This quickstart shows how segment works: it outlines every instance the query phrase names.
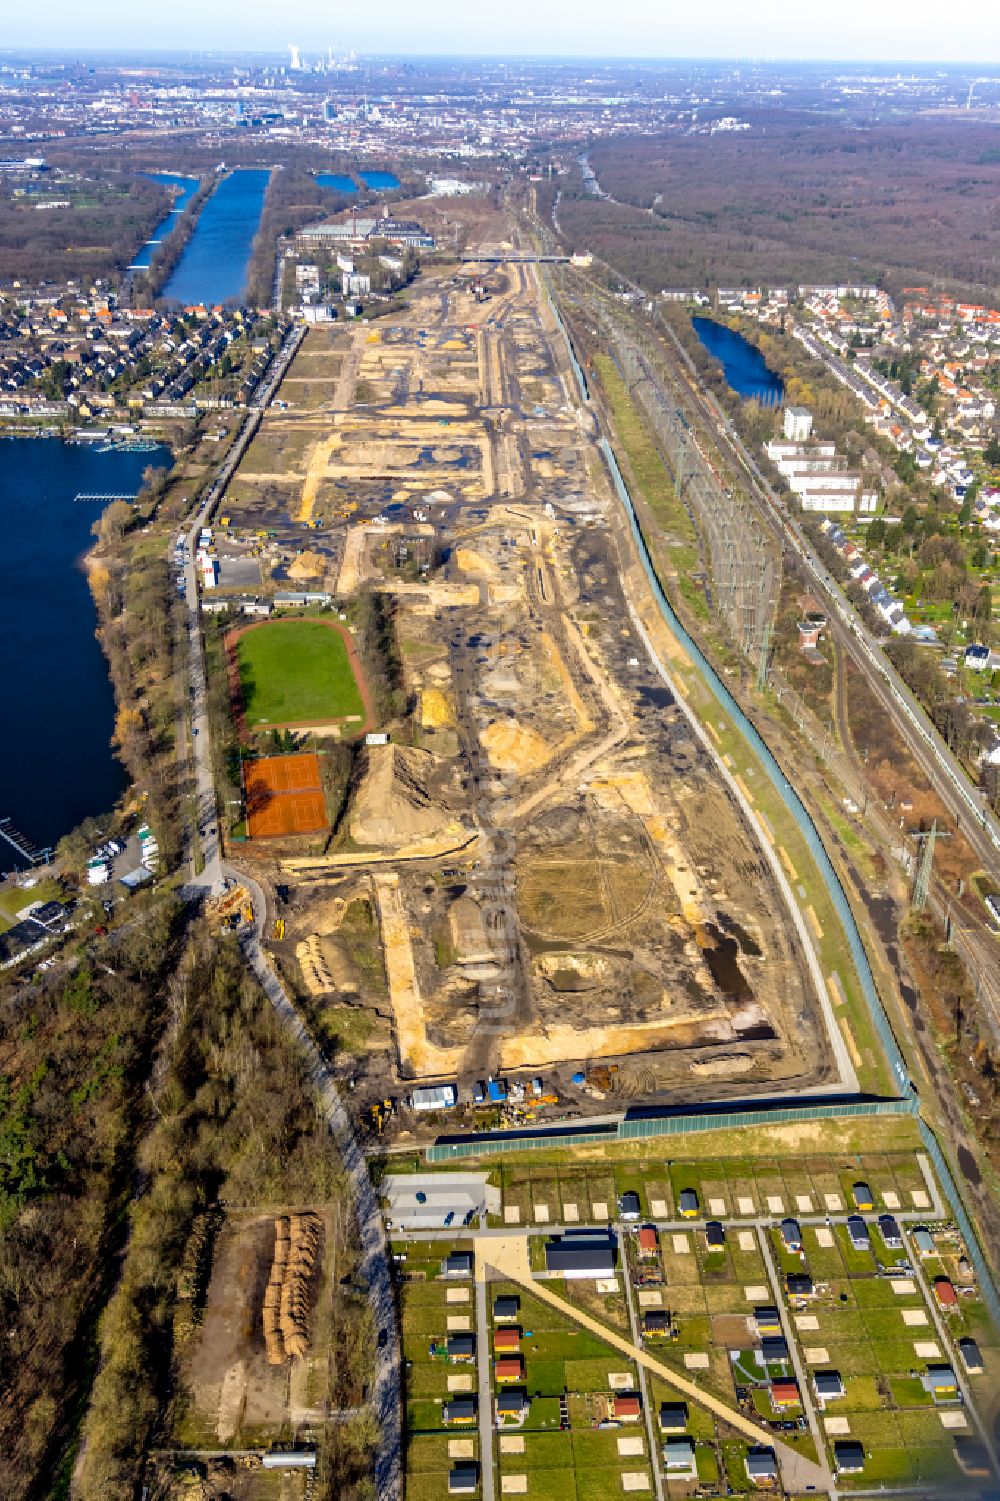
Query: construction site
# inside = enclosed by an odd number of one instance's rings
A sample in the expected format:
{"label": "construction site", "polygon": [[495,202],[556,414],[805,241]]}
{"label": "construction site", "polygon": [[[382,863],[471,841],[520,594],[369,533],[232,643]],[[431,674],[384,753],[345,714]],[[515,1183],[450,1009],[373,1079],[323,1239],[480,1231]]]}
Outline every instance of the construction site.
{"label": "construction site", "polygon": [[[357,748],[345,808],[325,850],[290,839],[272,845],[262,875],[282,891],[279,963],[314,1012],[354,1013],[352,1073],[375,1096],[427,1080],[469,1081],[519,1070],[545,1071],[561,1091],[582,1061],[622,1093],[685,1099],[838,1083],[837,1067],[786,864],[745,811],[706,736],[697,737],[643,639],[651,636],[666,667],[679,646],[650,623],[644,585],[589,410],[577,400],[566,344],[535,265],[482,263],[430,272],[418,279],[407,311],[379,323],[310,331],[282,392],[288,401],[268,412],[226,498],[232,525],[294,539],[322,561],[322,580],[339,610],[367,592],[390,599],[407,710],[381,727],[386,742]],[[360,963],[356,927],[344,938],[344,913],[371,914]],[[498,222],[497,238],[482,254],[508,254]]]}

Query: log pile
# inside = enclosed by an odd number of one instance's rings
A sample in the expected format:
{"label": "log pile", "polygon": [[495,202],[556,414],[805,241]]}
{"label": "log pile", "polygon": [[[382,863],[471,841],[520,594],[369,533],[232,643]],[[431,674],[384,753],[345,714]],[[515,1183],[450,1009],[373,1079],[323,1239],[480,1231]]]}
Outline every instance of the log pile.
{"label": "log pile", "polygon": [[285,1360],[305,1357],[309,1347],[309,1322],[313,1274],[320,1256],[322,1236],[322,1221],[315,1214],[295,1214],[275,1219],[275,1247],[271,1270],[263,1301],[263,1328],[268,1364],[281,1365]]}

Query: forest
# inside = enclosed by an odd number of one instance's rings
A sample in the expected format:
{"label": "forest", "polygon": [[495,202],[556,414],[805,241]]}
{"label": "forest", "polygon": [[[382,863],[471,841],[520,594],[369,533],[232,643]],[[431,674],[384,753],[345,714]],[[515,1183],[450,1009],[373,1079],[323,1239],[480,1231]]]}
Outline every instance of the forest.
{"label": "forest", "polygon": [[170,207],[171,197],[162,185],[132,172],[103,174],[88,181],[54,178],[45,196],[60,202],[69,199],[70,207],[38,208],[38,195],[17,196],[10,185],[0,186],[0,280],[22,280],[32,284],[75,280],[80,284],[99,278],[116,278]]}
{"label": "forest", "polygon": [[1000,229],[995,207],[1000,191],[1000,161],[995,130],[981,124],[922,118],[886,125],[833,124],[804,112],[752,112],[749,132],[705,134],[674,133],[601,141],[590,148],[589,161],[610,201],[589,196],[576,172],[563,186],[557,220],[570,247],[594,252],[652,291],[671,286],[785,285],[803,282],[875,282],[892,292],[913,284],[979,295],[995,288]]}

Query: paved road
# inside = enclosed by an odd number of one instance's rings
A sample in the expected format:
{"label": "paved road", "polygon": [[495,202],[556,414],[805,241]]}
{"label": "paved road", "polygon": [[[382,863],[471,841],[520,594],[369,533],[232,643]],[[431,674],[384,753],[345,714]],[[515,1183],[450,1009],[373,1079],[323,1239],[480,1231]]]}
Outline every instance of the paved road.
{"label": "paved road", "polygon": [[476,1279],[476,1326],[478,1405],[482,1501],[494,1501],[495,1487],[493,1452],[493,1406],[490,1383],[490,1370],[489,1329],[487,1309],[487,1297],[488,1283],[483,1279]]}
{"label": "paved road", "polygon": [[[909,1247],[913,1274],[929,1307],[942,1352],[954,1370],[962,1397],[966,1414],[970,1417],[979,1437],[989,1452],[994,1469],[1000,1473],[997,1445],[989,1427],[983,1422],[975,1404],[960,1355],[954,1346],[951,1333],[944,1320],[936,1297],[931,1290],[922,1266],[920,1256]],[[904,1229],[904,1243],[909,1239]]]}
{"label": "paved road", "polygon": [[764,1228],[758,1224],[757,1237],[774,1299],[774,1306],[778,1309],[784,1336],[795,1374],[802,1405],[816,1449],[818,1463],[825,1474],[828,1493],[836,1496],[835,1483],[829,1467],[826,1445],[820,1430],[806,1372],[795,1335],[791,1328],[790,1314],[782,1294],[782,1289],[769,1238]]}
{"label": "paved road", "polygon": [[[664,1463],[660,1445],[658,1415],[654,1411],[654,1406],[650,1399],[646,1368],[640,1363],[637,1368],[643,1415],[657,1501],[665,1501],[663,1473]],[[624,1288],[632,1340],[637,1347],[642,1343],[634,1288],[624,1245],[621,1249]]]}
{"label": "paved road", "polygon": [[[301,328],[291,332],[257,395],[255,404],[186,534],[188,550],[185,562],[188,644],[188,674],[197,819],[190,833],[191,871],[185,892],[190,900],[201,900],[229,877],[241,881],[251,893],[255,921],[240,937],[245,956],[279,1017],[304,1055],[307,1076],[316,1091],[325,1118],[342,1157],[353,1196],[361,1244],[361,1277],[366,1282],[377,1334],[376,1374],[372,1399],[383,1437],[374,1460],[378,1501],[398,1501],[402,1494],[402,1439],[400,1353],[391,1268],[380,1209],[349,1115],[340,1100],[333,1077],[261,945],[268,921],[266,895],[258,883],[222,860],[206,697],[205,664],[194,556],[198,533],[212,515],[306,332]],[[205,866],[196,872],[194,852],[200,846]]]}
{"label": "paved road", "polygon": [[240,940],[248,960],[277,1015],[304,1055],[307,1077],[317,1093],[323,1114],[340,1152],[353,1196],[361,1246],[360,1278],[366,1283],[379,1343],[376,1352],[376,1374],[372,1400],[381,1431],[381,1444],[374,1458],[377,1494],[381,1501],[396,1501],[402,1494],[402,1401],[400,1355],[391,1266],[380,1208],[348,1112],[343,1105],[334,1080],[313,1039],[295,1009],[260,943],[267,918],[266,897],[259,885],[242,873],[239,877],[249,888],[254,902],[255,922]]}

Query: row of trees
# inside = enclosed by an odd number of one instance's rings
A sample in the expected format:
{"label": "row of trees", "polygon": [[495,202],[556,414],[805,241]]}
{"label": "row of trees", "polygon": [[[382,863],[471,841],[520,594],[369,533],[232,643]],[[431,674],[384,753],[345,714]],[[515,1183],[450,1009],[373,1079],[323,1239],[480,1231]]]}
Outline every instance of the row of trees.
{"label": "row of trees", "polygon": [[149,468],[134,506],[113,501],[95,524],[98,546],[90,561],[89,580],[99,617],[98,637],[107,658],[117,704],[114,744],[132,783],[145,800],[147,817],[156,831],[165,864],[172,865],[179,852],[179,789],[174,751],[179,703],[173,651],[176,636],[173,628],[175,599],[166,558],[141,546],[137,523],[154,512],[168,485],[167,472]]}

